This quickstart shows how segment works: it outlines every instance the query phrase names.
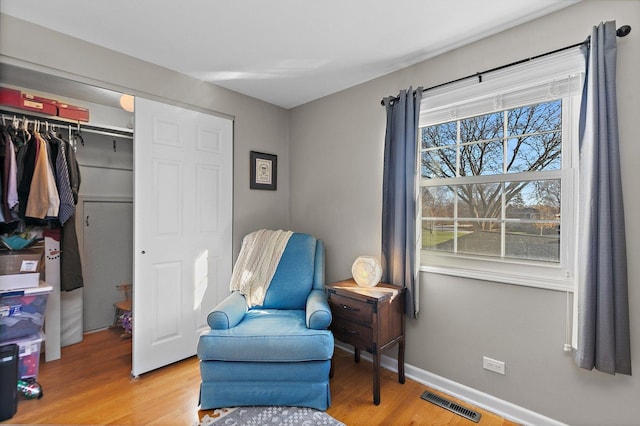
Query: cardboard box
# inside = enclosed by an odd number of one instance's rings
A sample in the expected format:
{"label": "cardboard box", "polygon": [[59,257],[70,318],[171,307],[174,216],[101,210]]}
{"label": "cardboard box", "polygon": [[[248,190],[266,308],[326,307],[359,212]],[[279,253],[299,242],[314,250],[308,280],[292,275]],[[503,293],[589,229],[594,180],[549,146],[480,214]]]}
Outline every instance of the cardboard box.
{"label": "cardboard box", "polygon": [[37,378],[39,370],[39,365],[41,348],[41,344],[45,339],[45,335],[40,331],[34,335],[1,343],[4,344],[17,344],[19,349],[18,374],[18,379],[33,378]]}
{"label": "cardboard box", "polygon": [[74,120],[78,121],[89,122],[89,109],[73,105],[58,103],[57,106],[57,115],[60,117]]}
{"label": "cardboard box", "polygon": [[0,292],[0,341],[22,338],[36,334],[41,330],[44,324],[47,298],[53,288],[40,281],[40,285],[36,288],[31,288],[17,291],[5,292]]}
{"label": "cardboard box", "polygon": [[43,259],[44,249],[41,245],[40,247],[34,247],[21,250],[0,250],[0,275],[4,275],[15,274],[40,272],[43,265]]}
{"label": "cardboard box", "polygon": [[43,257],[44,251],[44,246],[37,246],[26,249],[12,251],[10,250],[0,250],[0,291],[14,290],[38,287],[40,279],[41,272],[44,266],[44,261]]}

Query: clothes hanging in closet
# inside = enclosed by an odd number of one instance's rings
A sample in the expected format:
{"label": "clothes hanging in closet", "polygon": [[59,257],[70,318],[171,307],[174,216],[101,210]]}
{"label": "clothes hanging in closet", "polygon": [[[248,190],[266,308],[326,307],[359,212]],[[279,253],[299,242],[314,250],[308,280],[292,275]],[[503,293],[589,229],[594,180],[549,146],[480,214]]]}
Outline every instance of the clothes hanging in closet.
{"label": "clothes hanging in closet", "polygon": [[83,287],[83,279],[80,254],[77,237],[75,222],[75,215],[72,215],[64,225],[62,231],[60,269],[60,282],[62,291],[70,291],[78,288]]}
{"label": "clothes hanging in closet", "polygon": [[61,290],[66,291],[74,290],[83,286],[83,279],[75,223],[75,208],[81,181],[79,167],[74,150],[69,141],[51,131],[44,132],[32,131],[12,125],[8,126],[2,125],[0,129],[0,157],[0,180],[0,222],[11,224],[19,222],[23,226],[24,222],[39,223],[52,227],[62,228],[61,243]]}
{"label": "clothes hanging in closet", "polygon": [[0,152],[2,158],[0,162],[2,185],[0,186],[2,222],[7,223],[28,218],[43,220],[58,220],[62,226],[74,214],[80,182],[79,167],[70,143],[52,131],[44,132],[31,131],[3,125],[1,142],[3,146]]}
{"label": "clothes hanging in closet", "polygon": [[2,198],[0,212],[1,220],[4,221],[5,217],[12,218],[11,209],[17,205],[17,193],[16,174],[17,167],[15,153],[15,147],[9,133],[3,125],[0,129],[0,142],[4,148],[1,153],[4,158],[2,162],[2,179],[1,194],[6,194]]}
{"label": "clothes hanging in closet", "polygon": [[59,209],[59,198],[53,177],[52,168],[49,159],[49,144],[43,139],[39,133],[33,131],[33,135],[34,142],[29,142],[36,144],[36,154],[35,163],[25,215],[27,217],[42,219],[46,217],[57,217]]}

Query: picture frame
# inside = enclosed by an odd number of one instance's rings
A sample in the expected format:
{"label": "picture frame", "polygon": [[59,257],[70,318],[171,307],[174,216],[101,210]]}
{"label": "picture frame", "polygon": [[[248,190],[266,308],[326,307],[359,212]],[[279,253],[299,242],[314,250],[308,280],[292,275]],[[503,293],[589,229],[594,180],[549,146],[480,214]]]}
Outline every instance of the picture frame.
{"label": "picture frame", "polygon": [[277,190],[277,155],[254,151],[250,151],[250,189],[273,190]]}

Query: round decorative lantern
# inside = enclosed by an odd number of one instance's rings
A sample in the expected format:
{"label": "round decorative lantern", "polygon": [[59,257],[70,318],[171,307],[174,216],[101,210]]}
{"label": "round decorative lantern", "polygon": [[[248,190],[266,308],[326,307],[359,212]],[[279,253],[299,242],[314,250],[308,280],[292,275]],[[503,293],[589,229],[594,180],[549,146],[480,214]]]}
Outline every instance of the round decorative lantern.
{"label": "round decorative lantern", "polygon": [[359,256],[352,265],[352,276],[358,285],[364,287],[372,287],[377,285],[380,281],[382,274],[381,264],[377,258],[373,256]]}

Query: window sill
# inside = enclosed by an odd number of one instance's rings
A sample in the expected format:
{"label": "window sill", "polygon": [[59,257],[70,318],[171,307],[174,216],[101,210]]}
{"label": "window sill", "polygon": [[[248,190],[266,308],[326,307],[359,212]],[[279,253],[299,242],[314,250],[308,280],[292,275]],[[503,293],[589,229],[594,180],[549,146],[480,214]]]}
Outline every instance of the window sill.
{"label": "window sill", "polygon": [[528,275],[524,275],[491,271],[485,271],[446,266],[426,266],[422,265],[419,270],[422,272],[467,278],[492,282],[524,286],[564,292],[574,292],[574,283],[572,278],[547,277],[539,277]]}

